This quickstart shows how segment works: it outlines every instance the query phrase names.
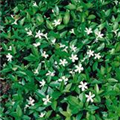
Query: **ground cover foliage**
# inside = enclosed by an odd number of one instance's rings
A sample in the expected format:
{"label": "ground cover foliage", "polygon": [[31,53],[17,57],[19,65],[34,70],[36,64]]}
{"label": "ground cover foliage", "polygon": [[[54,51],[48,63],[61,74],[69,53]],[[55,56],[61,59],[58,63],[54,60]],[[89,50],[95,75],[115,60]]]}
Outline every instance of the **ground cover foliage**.
{"label": "ground cover foliage", "polygon": [[1,16],[0,33],[1,42],[0,47],[1,66],[0,86],[0,116],[1,120],[119,120],[120,118],[120,28],[120,4],[119,0],[35,0],[37,1],[30,0],[22,1],[24,0],[13,1],[0,1],[1,5],[1,9],[0,16]]}

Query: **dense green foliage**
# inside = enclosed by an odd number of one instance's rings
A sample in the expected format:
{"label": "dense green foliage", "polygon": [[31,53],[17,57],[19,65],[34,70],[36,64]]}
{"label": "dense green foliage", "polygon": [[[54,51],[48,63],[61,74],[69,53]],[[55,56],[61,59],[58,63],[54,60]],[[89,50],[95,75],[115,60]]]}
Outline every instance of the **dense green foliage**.
{"label": "dense green foliage", "polygon": [[1,44],[0,47],[1,52],[0,56],[1,58],[0,87],[1,91],[0,100],[1,104],[0,109],[0,116],[1,120],[120,120],[120,2],[116,0],[35,0],[37,1],[30,0],[6,1],[1,2],[1,10],[0,14],[1,18],[0,31]]}

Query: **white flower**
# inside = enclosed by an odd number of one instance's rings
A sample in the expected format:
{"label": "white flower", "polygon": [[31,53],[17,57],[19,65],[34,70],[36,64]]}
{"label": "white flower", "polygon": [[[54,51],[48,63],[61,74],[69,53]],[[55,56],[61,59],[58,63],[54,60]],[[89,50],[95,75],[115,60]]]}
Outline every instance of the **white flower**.
{"label": "white flower", "polygon": [[64,81],[65,85],[67,84],[68,78],[64,76],[63,76],[57,81],[61,81],[60,82]]}
{"label": "white flower", "polygon": [[81,62],[80,64],[75,66],[76,70],[75,68],[75,72],[81,73],[84,69],[83,68]]}
{"label": "white flower", "polygon": [[46,83],[45,80],[43,80],[38,83],[40,83],[40,87],[44,87],[45,83]]}
{"label": "white flower", "polygon": [[57,61],[54,62],[54,67],[58,68],[59,67]]}
{"label": "white flower", "polygon": [[115,29],[111,31],[114,32],[115,35],[117,35],[117,33],[119,30],[120,29]]}
{"label": "white flower", "polygon": [[88,53],[87,54],[89,57],[94,56],[94,51],[90,50],[86,52]]}
{"label": "white flower", "polygon": [[98,41],[98,39],[96,38],[93,43],[97,43]]}
{"label": "white flower", "polygon": [[68,46],[67,46],[62,50],[66,52],[67,52]]}
{"label": "white flower", "polygon": [[37,38],[41,39],[43,35],[42,31],[41,33],[40,31],[40,30],[36,33],[35,38]]}
{"label": "white flower", "polygon": [[14,20],[14,15],[12,15],[11,16]]}
{"label": "white flower", "polygon": [[28,28],[25,28],[26,31],[28,31]]}
{"label": "white flower", "polygon": [[54,13],[55,12],[52,8],[52,12]]}
{"label": "white flower", "polygon": [[90,49],[92,47],[89,45],[86,46]]}
{"label": "white flower", "polygon": [[60,23],[60,19],[56,20],[54,20],[53,24],[55,27],[59,25],[60,25],[61,21]]}
{"label": "white flower", "polygon": [[78,47],[76,47],[73,45],[70,46],[71,50],[75,52],[77,48]]}
{"label": "white flower", "polygon": [[41,118],[45,116],[45,112],[42,112],[39,116],[40,118],[41,116]]}
{"label": "white flower", "polygon": [[19,19],[15,19],[15,20],[12,24],[18,25],[17,24],[17,20]]}
{"label": "white flower", "polygon": [[12,101],[12,105],[16,104],[15,103],[15,101]]}
{"label": "white flower", "polygon": [[75,34],[74,31],[74,29],[71,29],[70,32],[71,34]]}
{"label": "white flower", "polygon": [[55,71],[51,72],[52,71],[48,71],[48,73],[46,73],[46,76],[51,76],[51,77],[55,75]]}
{"label": "white flower", "polygon": [[103,38],[103,34],[104,35],[103,33],[102,35],[100,31],[95,31],[95,33],[97,37],[97,40],[99,38]]}
{"label": "white flower", "polygon": [[6,55],[7,61],[12,61],[13,56],[9,53]]}
{"label": "white flower", "polygon": [[34,1],[33,6],[36,6],[37,7],[36,1],[35,3]]}
{"label": "white flower", "polygon": [[62,59],[64,60],[60,59],[60,61],[59,65],[65,66],[68,62],[67,63],[66,59]]}
{"label": "white flower", "polygon": [[54,43],[55,45],[56,39],[55,38],[51,41],[53,45]]}
{"label": "white flower", "polygon": [[84,83],[81,81],[79,86],[77,86],[83,90],[81,91],[83,91],[88,88],[87,85],[87,83],[85,81]]}
{"label": "white flower", "polygon": [[29,104],[25,105],[25,109],[31,107],[28,105]]}
{"label": "white flower", "polygon": [[31,36],[32,35],[32,31],[30,29],[27,33],[28,36]]}
{"label": "white flower", "polygon": [[42,99],[44,103],[44,105],[47,105],[47,103],[51,103],[50,99],[52,98],[48,96],[50,95],[47,95],[46,98],[44,98]]}
{"label": "white flower", "polygon": [[25,85],[24,81],[19,81],[19,84],[24,85]]}
{"label": "white flower", "polygon": [[34,46],[37,47],[41,44],[39,42],[37,43],[33,43]]}
{"label": "white flower", "polygon": [[92,33],[92,29],[90,28],[85,28],[85,31],[88,35]]}
{"label": "white flower", "polygon": [[42,35],[47,39],[48,39],[47,35],[49,35],[47,33]]}
{"label": "white flower", "polygon": [[41,53],[41,56],[45,58],[46,58],[50,55],[46,54],[46,51],[45,51]]}
{"label": "white flower", "polygon": [[35,69],[34,74],[39,74],[39,73],[38,69]]}
{"label": "white flower", "polygon": [[70,70],[69,73],[73,75],[76,73],[72,70]]}
{"label": "white flower", "polygon": [[58,64],[56,60],[54,63],[56,66]]}
{"label": "white flower", "polygon": [[27,100],[29,105],[34,106],[34,104],[35,100],[31,97],[30,96],[28,100]]}
{"label": "white flower", "polygon": [[12,50],[12,46],[9,46],[9,49],[7,50],[11,51]]}
{"label": "white flower", "polygon": [[15,67],[11,68],[15,71],[17,70],[17,67]]}
{"label": "white flower", "polygon": [[93,97],[95,97],[95,95],[90,92],[89,91],[89,95],[86,95],[87,99],[87,102],[91,101],[92,103],[93,101]]}
{"label": "white flower", "polygon": [[88,57],[89,56],[85,56],[81,61],[82,62],[84,62]]}
{"label": "white flower", "polygon": [[74,61],[79,59],[78,58],[77,55],[73,55],[73,53],[70,58],[72,61],[72,62],[76,62]]}
{"label": "white flower", "polygon": [[65,46],[65,45],[61,43],[60,44],[60,48],[66,47]]}
{"label": "white flower", "polygon": [[98,54],[95,54],[95,59],[100,59],[101,58],[100,53],[96,53]]}
{"label": "white flower", "polygon": [[117,6],[119,2],[116,0],[114,2]]}

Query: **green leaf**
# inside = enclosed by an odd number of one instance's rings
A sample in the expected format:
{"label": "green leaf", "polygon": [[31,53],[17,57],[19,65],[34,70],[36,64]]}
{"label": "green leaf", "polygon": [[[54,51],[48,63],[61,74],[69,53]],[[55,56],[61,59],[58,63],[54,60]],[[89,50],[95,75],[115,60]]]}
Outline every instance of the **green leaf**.
{"label": "green leaf", "polygon": [[22,110],[18,104],[16,111],[16,113],[19,119],[19,116],[21,119],[22,114]]}
{"label": "green leaf", "polygon": [[65,28],[65,25],[60,25],[56,28],[59,30],[61,30]]}
{"label": "green leaf", "polygon": [[60,113],[66,117],[68,117],[68,119],[71,115],[72,114],[65,111],[60,111]]}
{"label": "green leaf", "polygon": [[119,81],[113,78],[110,78],[106,80],[109,82],[117,82]]}
{"label": "green leaf", "polygon": [[61,93],[60,92],[56,90],[56,91],[53,92],[52,96],[54,99],[58,99],[60,97]]}
{"label": "green leaf", "polygon": [[31,49],[34,56],[35,55],[37,57],[39,57],[39,54],[41,53],[39,53],[37,48],[33,46],[32,47]]}
{"label": "green leaf", "polygon": [[36,14],[36,22],[39,26],[40,25],[44,22],[44,20],[41,14]]}
{"label": "green leaf", "polygon": [[94,105],[89,105],[88,108],[89,111],[94,111],[98,109],[100,107],[98,107]]}
{"label": "green leaf", "polygon": [[36,90],[36,94],[39,94],[37,95],[41,97],[41,98],[45,97],[45,95],[44,91],[40,90]]}
{"label": "green leaf", "polygon": [[89,18],[91,20],[96,18],[96,16],[92,14],[88,16],[88,20]]}
{"label": "green leaf", "polygon": [[21,118],[25,120],[30,120],[31,118],[29,116],[25,115]]}
{"label": "green leaf", "polygon": [[102,51],[100,50],[104,49],[105,45],[105,43],[102,43],[97,49],[97,51]]}
{"label": "green leaf", "polygon": [[51,106],[54,111],[56,110],[57,105],[57,101],[53,101]]}
{"label": "green leaf", "polygon": [[66,26],[69,22],[70,18],[70,12],[67,10],[63,18],[63,22]]}
{"label": "green leaf", "polygon": [[59,8],[56,4],[55,6],[55,10],[54,8],[56,15],[59,15]]}
{"label": "green leaf", "polygon": [[76,6],[75,5],[70,3],[70,4],[67,5],[66,8],[71,10],[75,10],[76,8]]}
{"label": "green leaf", "polygon": [[110,9],[106,11],[105,14],[107,17],[110,15],[111,11]]}
{"label": "green leaf", "polygon": [[77,98],[73,96],[70,96],[66,99],[68,99],[68,102],[72,105],[76,104],[77,106],[79,103],[79,102],[78,98]]}
{"label": "green leaf", "polygon": [[25,21],[25,18],[24,18],[20,21],[20,25],[23,25]]}
{"label": "green leaf", "polygon": [[100,70],[102,75],[106,74],[105,73],[105,69],[102,65]]}
{"label": "green leaf", "polygon": [[81,120],[83,114],[81,113],[76,116],[76,120]]}
{"label": "green leaf", "polygon": [[33,62],[37,60],[36,58],[37,57],[32,54],[28,55],[30,56],[24,57],[24,59],[28,61]]}
{"label": "green leaf", "polygon": [[63,92],[70,92],[70,89],[72,85],[72,83],[68,84],[65,88]]}
{"label": "green leaf", "polygon": [[96,83],[95,88],[95,90],[98,95],[99,93],[99,87]]}
{"label": "green leaf", "polygon": [[48,20],[46,20],[46,24],[47,28],[51,29],[52,30],[53,30],[53,26],[52,23]]}

